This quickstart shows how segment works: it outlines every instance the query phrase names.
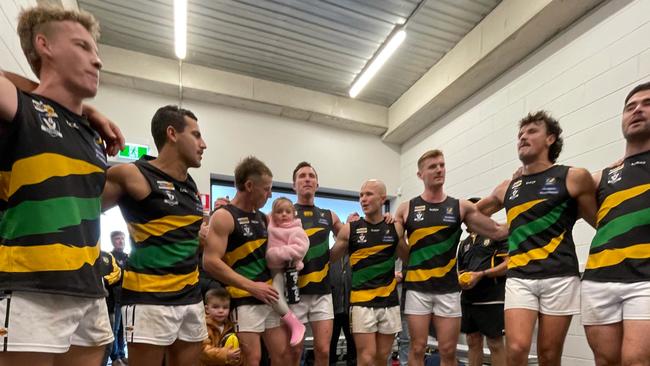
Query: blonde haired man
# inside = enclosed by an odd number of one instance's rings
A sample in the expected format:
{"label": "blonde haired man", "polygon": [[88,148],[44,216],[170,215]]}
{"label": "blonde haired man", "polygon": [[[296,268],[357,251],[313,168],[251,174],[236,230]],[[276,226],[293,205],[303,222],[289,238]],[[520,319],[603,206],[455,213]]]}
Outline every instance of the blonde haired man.
{"label": "blonde haired man", "polygon": [[[81,103],[97,93],[99,71],[102,65],[97,53],[98,24],[90,14],[53,8],[37,7],[21,12],[18,28],[22,49],[41,83],[30,93],[20,91],[4,73],[0,77],[0,210],[0,297],[0,365],[99,365],[105,348],[113,339],[107,311],[100,267],[99,231],[100,197],[105,180],[106,152],[114,152],[121,144],[121,135],[116,127],[104,118],[93,118],[94,110]],[[97,131],[110,141],[107,148]]]}

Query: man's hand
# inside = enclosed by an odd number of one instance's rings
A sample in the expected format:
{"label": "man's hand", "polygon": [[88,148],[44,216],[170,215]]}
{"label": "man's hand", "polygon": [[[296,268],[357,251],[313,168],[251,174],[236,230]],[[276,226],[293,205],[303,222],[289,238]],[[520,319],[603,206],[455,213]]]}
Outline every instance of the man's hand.
{"label": "man's hand", "polygon": [[200,227],[199,234],[199,240],[202,241],[206,241],[208,236],[209,228],[209,220],[204,220],[201,225]]}
{"label": "man's hand", "polygon": [[400,271],[395,271],[395,278],[397,283],[401,283],[403,280],[403,273]]}
{"label": "man's hand", "polygon": [[279,295],[277,291],[271,286],[263,282],[254,282],[248,290],[254,297],[268,305],[272,304],[278,301]]}
{"label": "man's hand", "polygon": [[215,200],[214,205],[214,206],[215,211],[216,209],[226,205],[230,204],[230,201],[229,196],[225,196],[227,197],[219,197]]}
{"label": "man's hand", "polygon": [[465,272],[460,276],[468,276],[466,277],[470,279],[467,281],[459,281],[461,288],[466,290],[469,289],[473,288],[483,277],[485,273],[482,271],[480,272]]}
{"label": "man's hand", "polygon": [[235,349],[231,348],[227,350],[227,364],[237,364],[240,362],[241,356],[241,351],[240,347]]}
{"label": "man's hand", "polygon": [[82,113],[86,116],[91,127],[100,134],[101,137],[105,140],[106,146],[106,153],[110,156],[115,156],[120,150],[124,149],[125,143],[125,139],[117,125],[90,105],[84,104],[82,107]]}
{"label": "man's hand", "polygon": [[395,221],[395,217],[393,216],[388,212],[387,212],[383,214],[384,222],[388,224],[393,224]]}
{"label": "man's hand", "polygon": [[619,166],[623,164],[624,160],[624,158],[621,158],[607,166],[607,168],[614,168]]}
{"label": "man's hand", "polygon": [[346,224],[352,222],[354,222],[360,220],[360,215],[356,212],[352,212],[354,213],[349,214],[348,218],[347,216]]}

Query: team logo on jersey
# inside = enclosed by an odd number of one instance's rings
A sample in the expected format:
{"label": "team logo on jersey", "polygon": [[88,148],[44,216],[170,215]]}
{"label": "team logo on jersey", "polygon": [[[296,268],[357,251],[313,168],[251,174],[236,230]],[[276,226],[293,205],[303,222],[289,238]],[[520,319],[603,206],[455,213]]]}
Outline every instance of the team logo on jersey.
{"label": "team logo on jersey", "polygon": [[164,191],[164,192],[167,197],[168,198],[164,199],[164,203],[165,203],[171,206],[175,206],[179,203],[175,195],[170,191]]}
{"label": "team logo on jersey", "polygon": [[303,214],[305,217],[311,217],[313,216],[313,212],[311,211],[304,211]]}
{"label": "team logo on jersey", "polygon": [[522,184],[522,180],[520,179],[516,181],[512,184],[512,188],[517,188],[521,186]]}
{"label": "team logo on jersey", "polygon": [[624,166],[624,165],[619,166],[619,167],[611,169],[608,173],[608,178],[607,183],[609,184],[613,184],[621,180],[622,176],[622,170]]}
{"label": "team logo on jersey", "polygon": [[415,206],[414,208],[414,212],[418,212],[425,211],[426,207],[425,205],[420,205],[422,206]]}
{"label": "team logo on jersey", "polygon": [[364,234],[360,234],[358,237],[358,243],[365,243],[367,242],[366,237],[366,235]]}
{"label": "team logo on jersey", "polygon": [[57,121],[58,116],[53,107],[40,101],[32,100],[33,106],[36,111],[39,112],[39,116],[41,123],[41,130],[47,133],[52,137],[56,137],[63,138]]}
{"label": "team logo on jersey", "polygon": [[362,234],[363,232],[363,234],[367,233],[367,228],[363,227],[364,228],[357,228],[356,231],[357,234]]}
{"label": "team logo on jersey", "polygon": [[102,262],[103,260],[104,264],[108,264],[110,263],[110,259],[107,257],[102,257]]}
{"label": "team logo on jersey", "polygon": [[491,241],[489,240],[491,239],[485,239],[483,242],[483,246],[487,247],[488,246],[489,246]]}
{"label": "team logo on jersey", "polygon": [[454,215],[454,211],[453,207],[447,207],[445,211],[445,215],[444,215],[442,220],[445,222],[449,222],[454,223],[456,222],[456,218]]}
{"label": "team logo on jersey", "polygon": [[170,182],[162,180],[157,180],[156,182],[160,190],[175,190],[174,185],[172,182]]}
{"label": "team logo on jersey", "polygon": [[414,221],[419,222],[424,220],[423,213],[420,211],[416,212],[415,213]]}
{"label": "team logo on jersey", "polygon": [[243,235],[248,237],[253,236],[253,233],[249,225],[245,224],[247,225],[242,225]]}
{"label": "team logo on jersey", "polygon": [[241,218],[237,218],[238,223],[241,225],[249,224],[249,219],[246,217],[239,217]]}
{"label": "team logo on jersey", "polygon": [[555,177],[547,177],[544,184],[539,193],[541,195],[554,195],[559,193],[558,179]]}

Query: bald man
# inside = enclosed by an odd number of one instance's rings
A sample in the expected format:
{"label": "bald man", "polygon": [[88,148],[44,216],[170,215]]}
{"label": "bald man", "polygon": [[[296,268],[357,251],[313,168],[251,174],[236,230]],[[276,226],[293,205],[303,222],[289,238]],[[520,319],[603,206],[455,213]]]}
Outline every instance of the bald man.
{"label": "bald man", "polygon": [[360,220],[345,224],[338,234],[336,243],[331,251],[331,262],[336,261],[349,251],[352,279],[350,302],[350,321],[357,352],[357,364],[361,366],[370,365],[385,366],[396,334],[401,330],[399,302],[396,288],[395,269],[396,256],[402,236],[403,230],[399,223],[387,224],[382,215],[382,207],[386,197],[386,185],[378,180],[368,180],[362,185],[359,200],[365,216]]}

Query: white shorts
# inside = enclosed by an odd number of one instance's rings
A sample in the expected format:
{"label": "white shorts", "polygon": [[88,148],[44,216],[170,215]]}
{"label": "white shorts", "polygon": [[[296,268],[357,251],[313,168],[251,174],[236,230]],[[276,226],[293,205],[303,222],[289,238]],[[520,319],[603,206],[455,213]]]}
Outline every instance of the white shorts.
{"label": "white shorts", "polygon": [[205,319],[205,309],[202,301],[196,304],[186,305],[150,305],[142,304],[128,305],[121,307],[122,319],[128,343],[142,343],[163,346],[172,345],[177,339],[186,342],[201,342],[208,337]]}
{"label": "white shorts", "polygon": [[599,282],[586,280],[582,282],[582,321],[583,325],[601,325],[617,323],[623,320],[650,320],[650,281],[630,283],[608,282]]}
{"label": "white shorts", "polygon": [[404,313],[412,315],[424,315],[433,314],[437,316],[452,318],[461,316],[460,292],[455,292],[442,294],[428,293],[411,290],[406,290],[405,300]]}
{"label": "white shorts", "polygon": [[333,302],[331,293],[324,295],[301,295],[299,303],[289,305],[291,310],[302,323],[334,319],[333,308]]}
{"label": "white shorts", "polygon": [[350,311],[350,324],[352,333],[374,333],[378,332],[382,334],[395,334],[401,331],[401,325],[400,310],[399,306],[380,308],[376,308],[360,306],[351,306]]}
{"label": "white shorts", "polygon": [[77,346],[90,347],[106,345],[113,341],[113,334],[109,319],[105,298],[86,298],[55,294],[14,291],[10,294],[4,294],[0,291],[0,351],[24,352],[63,353],[68,351],[71,345]]}
{"label": "white shorts", "polygon": [[505,299],[504,310],[519,308],[527,309],[537,311],[542,314],[562,316],[567,315],[574,315],[580,313],[580,278],[576,276],[571,276],[567,277],[560,277],[541,279],[506,278]]}
{"label": "white shorts", "polygon": [[234,308],[230,315],[235,327],[235,333],[244,332],[261,333],[268,329],[275,328],[280,326],[280,316],[274,311],[270,305],[262,304],[256,305],[241,305]]}

